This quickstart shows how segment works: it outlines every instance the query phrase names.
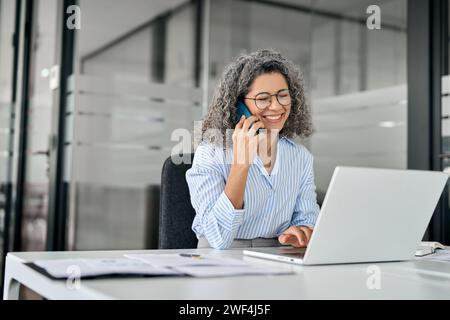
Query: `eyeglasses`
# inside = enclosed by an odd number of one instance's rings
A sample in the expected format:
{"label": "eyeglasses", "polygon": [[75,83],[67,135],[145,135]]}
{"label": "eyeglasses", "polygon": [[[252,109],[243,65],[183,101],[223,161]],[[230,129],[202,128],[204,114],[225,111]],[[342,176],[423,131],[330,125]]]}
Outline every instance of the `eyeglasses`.
{"label": "eyeglasses", "polygon": [[282,89],[276,93],[272,94],[265,92],[258,93],[254,98],[245,97],[244,99],[250,99],[255,101],[255,104],[258,109],[262,110],[267,108],[271,105],[272,101],[272,96],[276,96],[276,98],[279,104],[283,106],[288,106],[291,102],[291,97],[288,89]]}

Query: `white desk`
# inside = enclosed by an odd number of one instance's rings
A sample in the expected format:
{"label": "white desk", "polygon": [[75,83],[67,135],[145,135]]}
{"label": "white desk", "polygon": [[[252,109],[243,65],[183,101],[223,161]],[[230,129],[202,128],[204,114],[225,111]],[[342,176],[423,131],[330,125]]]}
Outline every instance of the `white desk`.
{"label": "white desk", "polygon": [[[450,263],[427,261],[411,261],[405,262],[318,266],[300,266],[242,256],[242,250],[232,250],[218,251],[210,249],[192,250],[126,251],[87,251],[65,252],[23,252],[11,253],[7,255],[4,290],[4,299],[18,299],[19,285],[22,284],[48,299],[168,299],[172,300],[185,299],[247,299],[251,300],[292,299],[450,299]],[[124,278],[81,280],[80,289],[72,289],[64,280],[54,281],[23,264],[39,259],[79,258],[84,257],[119,257],[130,252],[134,253],[165,252],[192,252],[239,258],[260,265],[270,265],[292,270],[296,273],[289,275],[241,276],[203,279],[186,277],[168,278]],[[380,272],[380,289],[368,289],[367,280],[371,274],[367,274],[368,266],[378,265]]]}

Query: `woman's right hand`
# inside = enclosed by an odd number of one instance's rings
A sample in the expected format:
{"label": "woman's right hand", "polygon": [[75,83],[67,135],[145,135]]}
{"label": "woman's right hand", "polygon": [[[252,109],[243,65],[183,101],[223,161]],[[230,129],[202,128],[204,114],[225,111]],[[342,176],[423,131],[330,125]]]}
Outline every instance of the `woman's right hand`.
{"label": "woman's right hand", "polygon": [[242,116],[240,120],[237,124],[235,128],[234,132],[232,136],[233,144],[233,165],[239,165],[250,166],[255,158],[257,152],[258,136],[255,132],[260,128],[264,128],[264,123],[255,116],[248,117]]}

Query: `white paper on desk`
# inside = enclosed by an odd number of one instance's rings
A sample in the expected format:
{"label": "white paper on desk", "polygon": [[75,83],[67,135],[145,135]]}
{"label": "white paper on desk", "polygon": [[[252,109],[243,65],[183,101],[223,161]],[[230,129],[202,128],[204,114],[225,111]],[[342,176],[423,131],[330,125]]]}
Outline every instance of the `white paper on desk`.
{"label": "white paper on desk", "polygon": [[180,254],[125,254],[125,257],[138,260],[149,264],[153,266],[164,267],[168,267],[175,268],[181,266],[224,266],[222,267],[231,266],[247,266],[248,264],[241,260],[232,258],[219,258],[211,257],[204,255],[198,258],[194,257],[188,257],[180,256]]}
{"label": "white paper on desk", "polygon": [[425,256],[420,258],[422,260],[430,260],[446,262],[450,262],[450,250],[437,250],[436,253]]}
{"label": "white paper on desk", "polygon": [[78,276],[83,277],[116,274],[156,275],[176,275],[181,274],[174,270],[153,266],[138,260],[123,258],[112,258],[102,259],[97,258],[93,259],[70,259],[48,260],[37,260],[32,263],[46,270],[51,276],[58,278],[66,278],[69,276]]}
{"label": "white paper on desk", "polygon": [[255,267],[246,265],[248,266],[180,266],[175,268],[176,270],[188,275],[195,277],[219,277],[239,275],[270,275],[289,274],[293,271],[282,270],[270,268],[262,267]]}

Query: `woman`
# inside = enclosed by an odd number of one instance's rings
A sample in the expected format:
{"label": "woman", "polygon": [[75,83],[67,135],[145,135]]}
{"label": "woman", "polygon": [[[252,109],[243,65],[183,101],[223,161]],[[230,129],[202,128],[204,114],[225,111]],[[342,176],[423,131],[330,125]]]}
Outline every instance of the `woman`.
{"label": "woman", "polygon": [[[293,63],[276,52],[269,50],[261,50],[248,55],[242,55],[225,69],[202,126],[203,139],[196,151],[192,167],[185,174],[190,191],[191,201],[196,213],[192,228],[199,240],[199,247],[212,247],[218,249],[237,247],[291,245],[297,247],[306,247],[310,238],[319,210],[316,198],[313,170],[313,158],[306,148],[291,140],[294,136],[307,137],[311,132],[311,119],[309,109],[305,101],[304,90],[300,71]],[[236,118],[238,101],[245,103],[252,116]],[[230,142],[231,133],[232,145],[223,147],[221,137]]]}

